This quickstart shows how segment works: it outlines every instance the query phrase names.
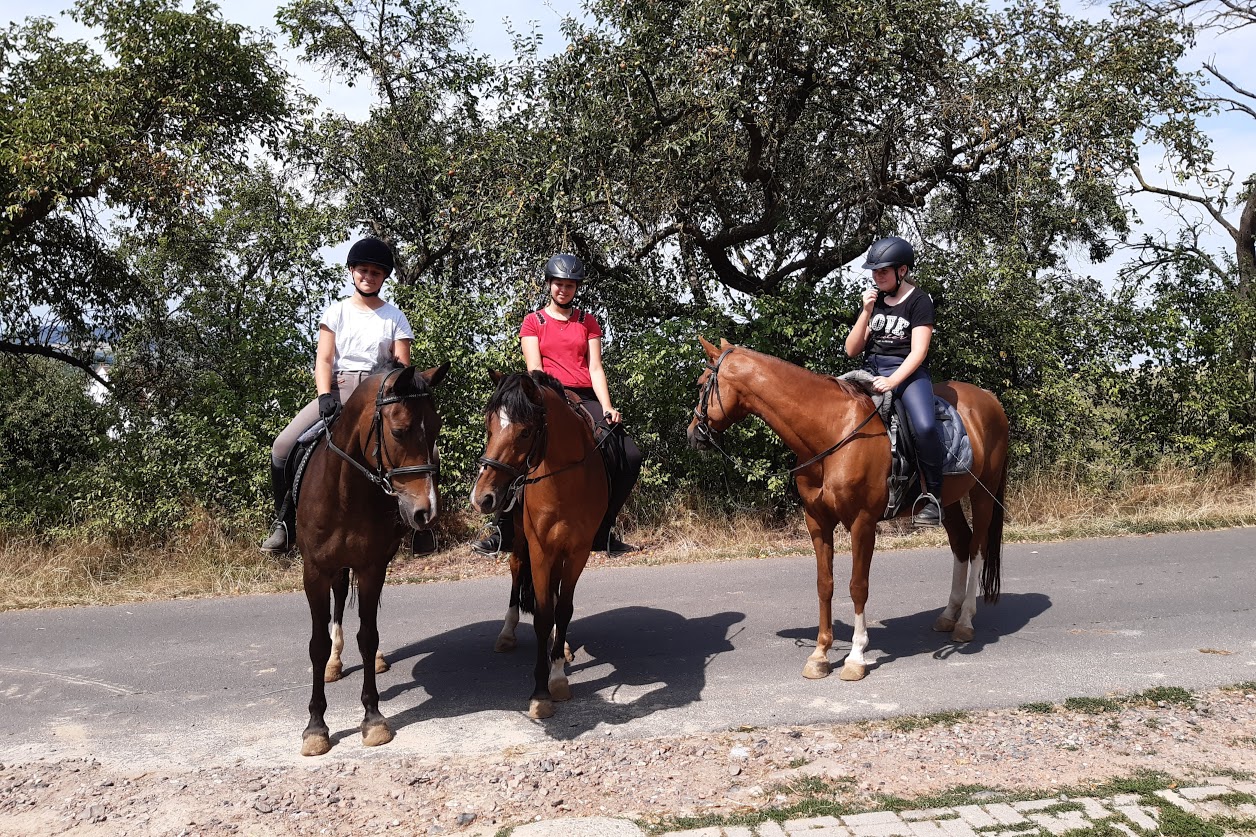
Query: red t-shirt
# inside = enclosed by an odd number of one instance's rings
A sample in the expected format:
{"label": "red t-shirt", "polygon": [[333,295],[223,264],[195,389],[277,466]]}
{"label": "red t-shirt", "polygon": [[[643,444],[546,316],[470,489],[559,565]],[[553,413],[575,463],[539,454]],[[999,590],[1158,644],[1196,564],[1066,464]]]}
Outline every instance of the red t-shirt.
{"label": "red t-shirt", "polygon": [[568,387],[592,388],[592,383],[587,361],[589,340],[603,336],[600,325],[594,316],[574,307],[568,322],[558,321],[543,311],[529,313],[519,329],[519,337],[533,336],[538,338],[543,371],[551,375]]}

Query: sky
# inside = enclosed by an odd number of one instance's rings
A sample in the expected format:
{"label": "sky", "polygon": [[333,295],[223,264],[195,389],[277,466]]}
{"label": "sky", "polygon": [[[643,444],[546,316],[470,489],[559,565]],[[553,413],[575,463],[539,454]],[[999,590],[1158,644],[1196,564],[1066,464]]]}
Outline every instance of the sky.
{"label": "sky", "polygon": [[[553,53],[565,46],[560,26],[565,16],[583,17],[581,0],[461,0],[460,6],[471,22],[470,41],[478,51],[504,60],[511,54],[508,20],[516,31],[527,32],[534,26],[542,36],[542,52]],[[1213,62],[1222,73],[1246,90],[1256,90],[1256,79],[1252,79],[1252,55],[1256,53],[1256,27],[1220,36],[1205,35],[1183,62],[1188,69],[1199,69],[1205,60]],[[1256,119],[1239,113],[1215,117],[1204,124],[1214,143],[1218,158],[1239,172],[1240,179],[1256,171]],[[328,82],[315,71],[301,67],[278,36],[276,42],[306,91],[320,99],[328,109],[347,114],[365,116],[366,110],[361,93]],[[253,27],[275,30],[274,14],[284,0],[217,0],[226,19]],[[72,4],[67,0],[0,0],[7,19],[36,15],[55,16]],[[1144,148],[1142,169],[1151,183],[1188,189],[1190,184],[1174,184],[1160,169],[1161,158],[1156,148]],[[1148,226],[1155,227],[1173,223],[1151,196],[1141,196],[1134,203]],[[1107,283],[1112,281],[1119,258],[1099,267],[1088,263],[1080,252],[1073,259],[1075,269],[1098,276]],[[1104,14],[1105,4],[1091,0],[1065,0],[1064,7],[1075,15],[1092,18]],[[1233,247],[1225,233],[1218,231],[1214,244],[1232,253]],[[71,28],[66,30],[67,37],[75,34]]]}

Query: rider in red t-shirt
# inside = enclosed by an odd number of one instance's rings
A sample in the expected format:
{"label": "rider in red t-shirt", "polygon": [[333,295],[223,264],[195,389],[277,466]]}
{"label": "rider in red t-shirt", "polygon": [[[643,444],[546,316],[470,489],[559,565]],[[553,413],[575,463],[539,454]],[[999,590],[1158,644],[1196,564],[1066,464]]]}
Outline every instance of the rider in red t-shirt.
{"label": "rider in red t-shirt", "polygon": [[[610,529],[636,481],[642,464],[642,452],[622,428],[620,412],[613,406],[602,361],[602,329],[594,316],[574,306],[574,299],[585,274],[583,263],[575,255],[559,254],[549,259],[544,270],[550,298],[544,307],[527,315],[519,330],[522,351],[528,372],[540,370],[553,376],[568,389],[576,393],[599,426],[599,438],[604,430],[609,435],[601,445],[611,485],[606,516],[594,540],[593,548],[613,554],[630,551],[636,548],[621,541]],[[474,551],[489,555],[509,548],[513,537],[513,519],[505,515],[499,522],[500,532],[473,544]]]}

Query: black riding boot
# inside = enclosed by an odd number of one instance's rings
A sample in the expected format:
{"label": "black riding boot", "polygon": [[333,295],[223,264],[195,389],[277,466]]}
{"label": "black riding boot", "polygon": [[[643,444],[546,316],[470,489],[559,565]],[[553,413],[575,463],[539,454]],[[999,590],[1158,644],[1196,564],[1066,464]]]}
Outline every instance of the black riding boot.
{"label": "black riding boot", "polygon": [[272,493],[274,497],[275,519],[269,536],[260,547],[262,551],[275,555],[281,555],[295,547],[295,506],[291,501],[286,472],[286,465],[276,465],[272,460],[271,467]]}
{"label": "black riding boot", "polygon": [[487,537],[472,544],[472,550],[483,555],[494,555],[500,552],[509,552],[513,549],[514,533],[514,520],[513,513],[507,513],[497,519],[497,531]]}
{"label": "black riding boot", "polygon": [[912,519],[913,525],[922,526],[938,526],[942,524],[941,491],[940,485],[931,485],[927,487],[927,492],[919,496],[914,503]]}

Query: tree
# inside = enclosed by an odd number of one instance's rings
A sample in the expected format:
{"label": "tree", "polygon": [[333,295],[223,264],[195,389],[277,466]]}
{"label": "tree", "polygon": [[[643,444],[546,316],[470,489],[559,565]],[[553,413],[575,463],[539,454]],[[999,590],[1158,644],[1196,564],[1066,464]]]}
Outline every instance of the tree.
{"label": "tree", "polygon": [[264,38],[222,19],[215,5],[202,0],[184,12],[176,0],[80,0],[71,17],[94,30],[100,45],[60,38],[51,19],[33,18],[10,24],[0,37],[0,189],[4,202],[0,230],[0,352],[44,355],[89,369],[91,352],[97,341],[116,339],[148,291],[116,248],[122,232],[154,236],[181,224],[212,199],[248,155],[251,141],[276,142],[291,111],[285,76]]}
{"label": "tree", "polygon": [[[1256,172],[1239,172],[1217,159],[1202,129],[1193,143],[1164,142],[1161,179],[1147,174],[1138,158],[1130,162],[1135,191],[1157,197],[1178,221],[1177,229],[1147,232],[1129,244],[1135,256],[1123,271],[1118,302],[1130,312],[1126,335],[1130,353],[1142,359],[1128,381],[1131,435],[1147,435],[1162,442],[1158,453],[1175,452],[1197,462],[1223,461],[1249,467],[1256,462]],[[1249,1],[1165,0],[1138,6],[1150,22],[1174,18],[1219,34],[1256,25],[1256,5]],[[1247,79],[1233,78],[1211,61],[1204,63],[1207,82],[1194,91],[1194,113],[1256,120],[1256,90]],[[1215,234],[1229,238],[1229,253],[1216,251]]]}

